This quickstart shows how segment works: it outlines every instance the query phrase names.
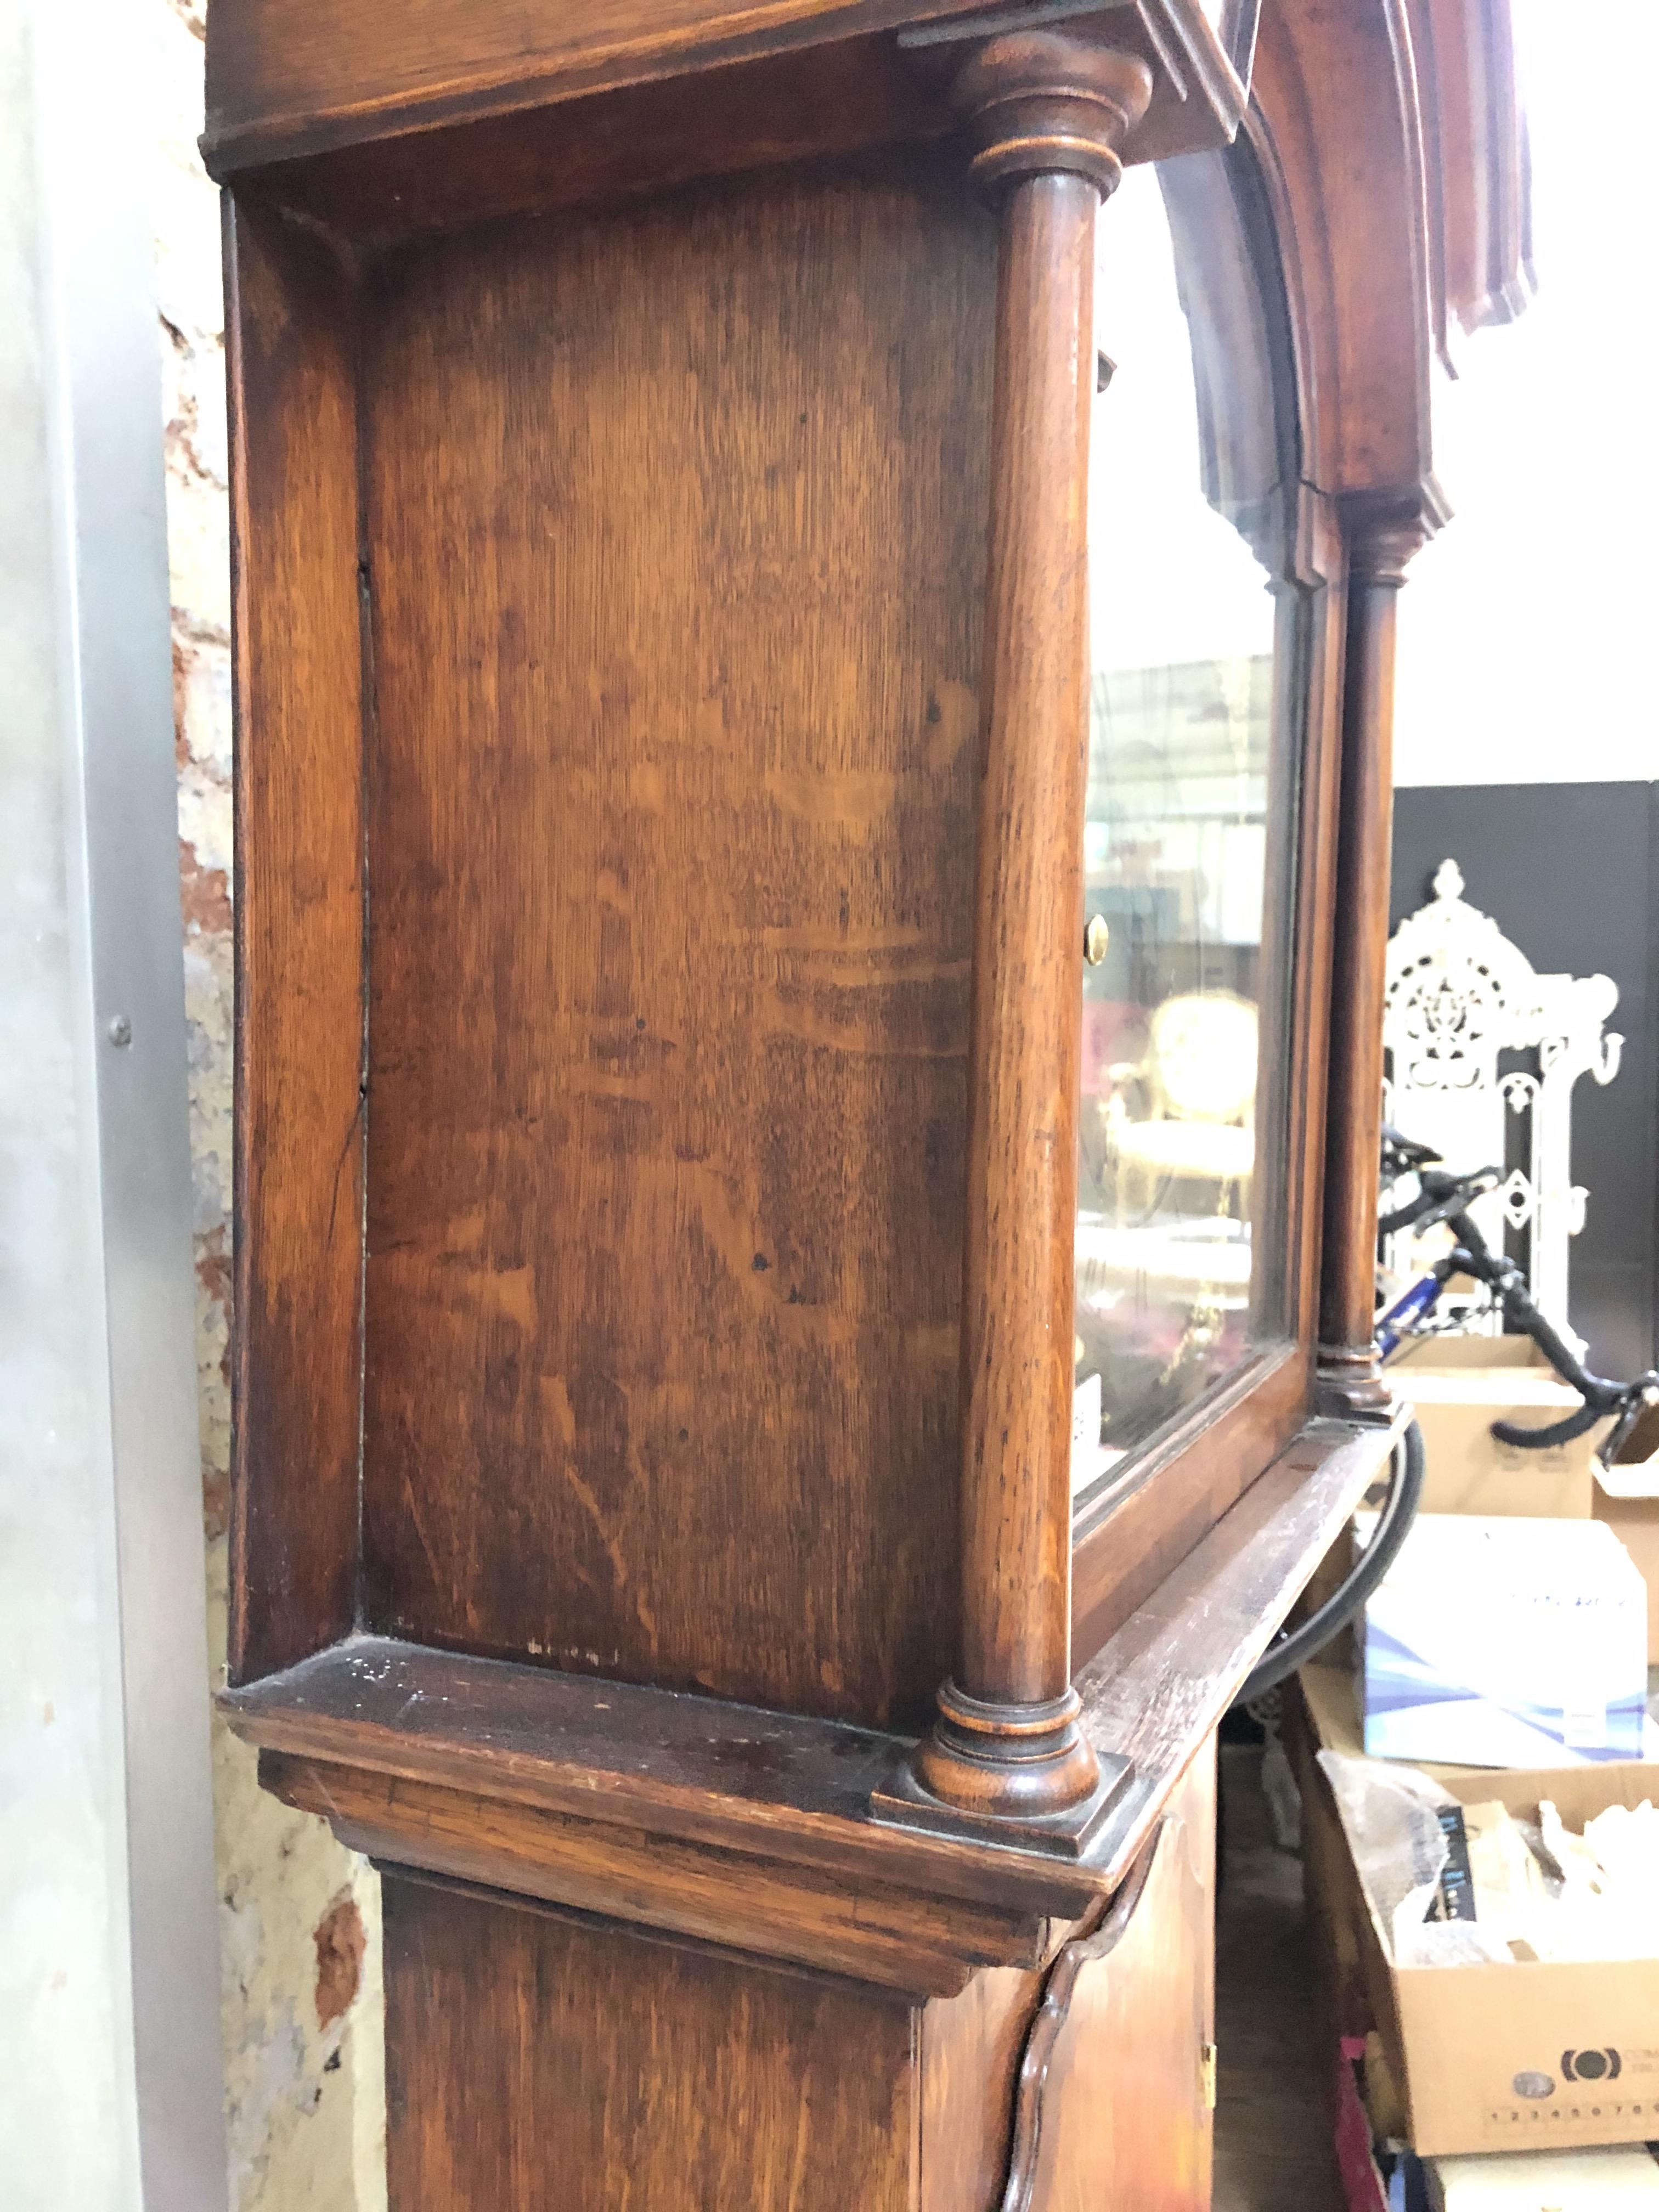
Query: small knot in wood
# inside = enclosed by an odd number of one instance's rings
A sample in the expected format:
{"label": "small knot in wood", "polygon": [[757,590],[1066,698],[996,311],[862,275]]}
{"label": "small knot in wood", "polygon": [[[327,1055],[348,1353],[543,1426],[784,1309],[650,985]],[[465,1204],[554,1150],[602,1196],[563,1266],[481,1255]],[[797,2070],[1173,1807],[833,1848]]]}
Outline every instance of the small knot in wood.
{"label": "small knot in wood", "polygon": [[1072,173],[1090,179],[1104,198],[1115,189],[1121,175],[1121,145],[1149,106],[1154,81],[1148,65],[1139,57],[1054,33],[1018,32],[988,40],[963,69],[952,89],[953,102],[967,118],[976,148],[972,173],[988,189],[1038,173]]}

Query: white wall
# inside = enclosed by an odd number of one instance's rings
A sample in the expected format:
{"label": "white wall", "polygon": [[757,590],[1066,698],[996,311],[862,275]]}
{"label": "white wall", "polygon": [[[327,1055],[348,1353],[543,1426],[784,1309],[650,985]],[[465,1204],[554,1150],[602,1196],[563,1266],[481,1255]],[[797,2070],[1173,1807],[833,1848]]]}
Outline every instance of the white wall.
{"label": "white wall", "polygon": [[1523,89],[1532,132],[1537,295],[1518,322],[1463,341],[1456,383],[1437,379],[1435,459],[1455,519],[1413,562],[1401,604],[1395,731],[1396,782],[1411,785],[1601,781],[1659,778],[1659,711],[1655,647],[1659,590],[1659,437],[1653,404],[1659,317],[1654,301],[1650,82],[1659,68],[1659,11],[1651,0],[1603,0],[1569,22],[1556,0],[1514,0]]}
{"label": "white wall", "polygon": [[183,1012],[176,888],[160,398],[146,228],[134,220],[119,119],[129,87],[107,0],[81,0],[71,22],[25,0],[0,0],[0,2201],[11,2212],[203,2212],[225,2205],[191,1292]]}
{"label": "white wall", "polygon": [[106,1435],[89,1382],[96,1357],[85,1317],[95,1309],[96,1261],[83,1187],[84,1095],[76,1044],[91,1021],[73,929],[67,862],[76,803],[65,787],[54,573],[43,551],[50,486],[30,43],[18,10],[0,15],[0,2127],[13,2202],[26,2208],[136,2206],[139,2200],[125,1919],[118,1909],[125,1835],[120,1791],[118,1654],[99,1629],[113,1613],[115,1580]]}

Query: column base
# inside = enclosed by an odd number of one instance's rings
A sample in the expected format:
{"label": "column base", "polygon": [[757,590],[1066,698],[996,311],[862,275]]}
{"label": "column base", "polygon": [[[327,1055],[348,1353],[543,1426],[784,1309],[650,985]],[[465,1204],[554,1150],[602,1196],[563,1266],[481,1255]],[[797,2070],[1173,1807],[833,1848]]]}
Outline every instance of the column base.
{"label": "column base", "polygon": [[1398,1406],[1390,1385],[1382,1374],[1380,1352],[1375,1342],[1362,1348],[1320,1346],[1316,1369],[1315,1412],[1324,1417],[1385,1426],[1393,1420]]}
{"label": "column base", "polygon": [[870,1812],[877,1820],[953,1836],[993,1841],[1073,1859],[1081,1857],[1128,1780],[1131,1762],[1113,1753],[1101,1759],[1078,1725],[1080,1705],[1074,1690],[1042,1704],[994,1705],[974,1699],[948,1681],[939,1692],[939,1713],[933,1729],[872,1794]]}

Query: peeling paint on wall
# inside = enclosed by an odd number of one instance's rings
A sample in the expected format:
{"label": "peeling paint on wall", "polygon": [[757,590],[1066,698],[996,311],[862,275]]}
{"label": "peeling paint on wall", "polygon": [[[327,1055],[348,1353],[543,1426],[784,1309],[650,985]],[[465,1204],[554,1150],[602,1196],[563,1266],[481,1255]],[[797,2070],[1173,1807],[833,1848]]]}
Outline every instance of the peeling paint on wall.
{"label": "peeling paint on wall", "polygon": [[[142,0],[154,81],[140,89],[161,138],[155,237],[165,396],[167,482],[197,1283],[197,1340],[212,1668],[222,1680],[225,1648],[231,1300],[232,1046],[232,841],[228,469],[218,195],[201,167],[195,141],[202,125],[204,0]],[[216,1725],[215,1783],[231,2194],[234,2212],[380,2212],[386,2203],[379,1881],[365,1862],[340,1848],[325,1825],[258,1790],[254,1755]]]}

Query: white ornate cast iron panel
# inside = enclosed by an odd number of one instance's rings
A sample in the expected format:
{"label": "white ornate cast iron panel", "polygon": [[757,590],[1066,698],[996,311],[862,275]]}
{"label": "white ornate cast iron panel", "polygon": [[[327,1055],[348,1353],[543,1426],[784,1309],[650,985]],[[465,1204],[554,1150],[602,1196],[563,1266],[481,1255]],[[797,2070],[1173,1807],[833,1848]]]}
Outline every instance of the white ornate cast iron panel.
{"label": "white ornate cast iron panel", "polygon": [[[1452,1167],[1469,1170],[1506,1163],[1509,1115],[1525,1116],[1525,1158],[1474,1212],[1490,1243],[1501,1249],[1506,1226],[1527,1231],[1528,1269],[1534,1296],[1547,1316],[1567,1334],[1569,1243],[1583,1226],[1588,1192],[1571,1181],[1571,1121],[1573,1086],[1585,1073],[1604,1085],[1618,1073],[1623,1038],[1604,1030],[1619,994],[1610,977],[1539,974],[1491,918],[1464,901],[1462,872],[1449,857],[1435,873],[1432,900],[1400,923],[1389,946],[1385,1009],[1385,1117],[1409,1137],[1432,1145]],[[1408,1237],[1389,1239],[1384,1263],[1402,1273],[1412,1265]],[[1536,1065],[1514,1066],[1517,1054]],[[1498,1328],[1495,1315],[1479,1325]]]}

